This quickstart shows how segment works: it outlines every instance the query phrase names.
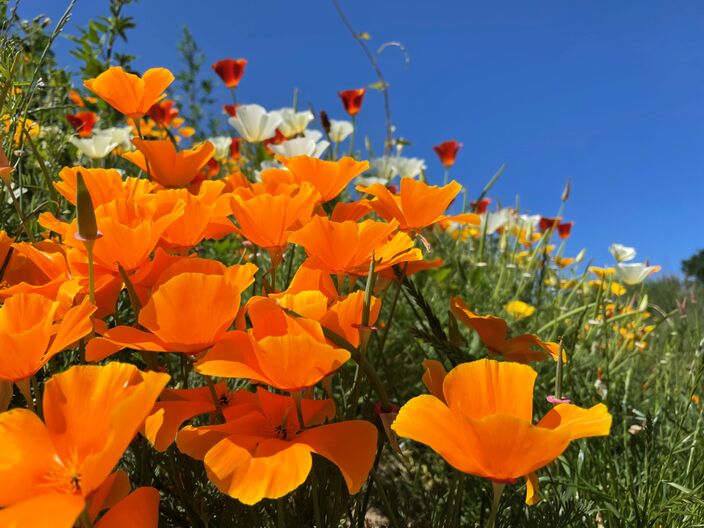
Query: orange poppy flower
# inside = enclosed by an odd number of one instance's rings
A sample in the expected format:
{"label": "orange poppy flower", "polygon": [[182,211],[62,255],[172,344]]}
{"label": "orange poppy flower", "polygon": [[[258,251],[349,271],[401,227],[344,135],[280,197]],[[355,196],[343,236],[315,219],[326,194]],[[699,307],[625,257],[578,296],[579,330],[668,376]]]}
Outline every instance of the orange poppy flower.
{"label": "orange poppy flower", "polygon": [[95,125],[99,119],[96,113],[88,111],[86,112],[80,112],[73,114],[66,115],[66,119],[71,125],[80,137],[91,137]]}
{"label": "orange poppy flower", "polygon": [[59,173],[60,181],[54,182],[54,186],[58,192],[74,205],[76,205],[77,187],[76,189],[77,173],[81,173],[92,200],[94,208],[119,198],[134,199],[152,192],[157,185],[145,179],[129,177],[123,180],[119,172],[115,169],[75,167],[63,167]]}
{"label": "orange poppy flower", "polygon": [[93,325],[90,316],[97,310],[86,298],[81,304],[70,309],[61,318],[57,313],[60,303],[35,293],[19,293],[5,300],[0,310],[0,379],[16,382],[26,380],[44,366],[53,356],[74,344],[93,330]]}
{"label": "orange poppy flower", "polygon": [[147,115],[157,124],[164,127],[168,127],[179,114],[179,110],[174,107],[174,100],[163,100],[156,103],[149,108]]}
{"label": "orange poppy flower", "polygon": [[166,215],[181,203],[183,204],[183,214],[167,227],[161,236],[159,245],[175,250],[180,250],[194,247],[204,239],[218,239],[237,230],[228,217],[231,213],[230,196],[220,194],[225,184],[215,180],[201,183],[198,194],[194,194],[185,188],[161,190],[151,195],[147,195],[138,201],[152,208],[156,217]]}
{"label": "orange poppy flower", "polygon": [[[121,198],[97,207],[95,211],[98,229],[102,236],[95,241],[94,256],[96,264],[107,270],[117,273],[119,264],[128,272],[139,268],[148,261],[150,255],[159,241],[164,231],[183,214],[184,204],[179,202],[169,213],[157,217],[153,207],[145,206],[133,201]],[[43,213],[39,218],[39,224],[62,235],[65,244],[84,252],[83,242],[77,238],[77,223],[75,219],[70,223],[60,222],[49,213]]]}
{"label": "orange poppy flower", "polygon": [[[157,451],[163,452],[175,441],[178,431],[185,421],[202,414],[215,412],[215,406],[209,387],[200,387],[193,389],[166,389],[162,392],[149,415],[146,419],[141,430],[142,434],[147,438]],[[230,394],[226,384],[222,382],[214,385],[215,390],[226,418],[229,412]]]}
{"label": "orange poppy flower", "polygon": [[169,375],[152,372],[142,372],[130,364],[111,363],[105,366],[75,366],[51,378],[45,385],[43,399],[44,424],[32,411],[18,408],[0,414],[0,505],[6,507],[0,511],[3,526],[44,526],[50,517],[52,526],[71,528],[87,505],[88,499],[108,477],[151,409],[157,397],[169,380]]}
{"label": "orange poppy flower", "polygon": [[152,106],[163,97],[163,92],[174,80],[173,74],[165,68],[153,68],[146,71],[142,77],[127,72],[120,67],[111,67],[96,78],[84,80],[84,86],[109,104],[119,112],[130,118],[139,118],[145,115]]}
{"label": "orange poppy flower", "polygon": [[295,196],[265,194],[261,194],[246,200],[235,194],[232,200],[232,212],[238,223],[238,232],[247,239],[258,246],[269,250],[272,254],[279,253],[286,245],[290,234],[311,218],[312,212],[320,196],[314,187],[308,183],[303,183]]}
{"label": "orange poppy flower", "polygon": [[433,147],[441,162],[445,168],[451,168],[455,163],[456,157],[462,145],[462,144],[455,140],[449,140]]}
{"label": "orange poppy flower", "polygon": [[177,151],[173,143],[169,139],[157,140],[144,140],[136,138],[131,142],[140,150],[126,153],[122,156],[127,159],[149,174],[152,179],[165,187],[184,187],[192,183],[202,169],[214,154],[214,146],[207,141],[191,149]]}
{"label": "orange poppy flower", "polygon": [[359,162],[350,157],[344,157],[337,161],[328,161],[306,156],[297,156],[289,159],[281,159],[282,162],[293,175],[294,181],[299,183],[310,182],[320,193],[322,202],[326,202],[338,196],[354,178],[368,169],[369,165],[367,161]]}
{"label": "orange poppy flower", "polygon": [[223,59],[211,65],[213,69],[223,81],[228,88],[232,89],[237,87],[244,73],[247,62],[245,59]]}
{"label": "orange poppy flower", "polygon": [[241,293],[253,282],[256,266],[249,264],[226,267],[217,261],[195,258],[187,258],[176,261],[163,272],[153,289],[148,302],[139,312],[138,322],[146,331],[127,326],[117,326],[104,333],[102,337],[91,340],[86,348],[86,358],[90,361],[99,361],[123,348],[157,352],[171,352],[195,354],[211,347],[229,334],[228,330],[238,313]]}
{"label": "orange poppy flower", "polygon": [[396,223],[384,223],[367,220],[357,223],[351,221],[339,222],[330,221],[325,217],[315,216],[309,223],[289,236],[289,242],[303,246],[309,256],[308,265],[314,268],[322,269],[334,274],[345,274],[362,275],[367,273],[372,257],[377,261],[376,269],[380,271],[399,263],[422,260],[421,250],[414,247],[413,241],[406,233],[398,232]]}
{"label": "orange poppy flower", "polygon": [[442,214],[449,206],[461,189],[461,185],[454,181],[442,187],[430,186],[419,180],[411,178],[401,178],[400,193],[397,197],[392,194],[386,186],[376,183],[369,186],[358,186],[356,190],[375,196],[377,199],[370,202],[371,207],[383,218],[388,221],[395,219],[399,222],[399,229],[406,231],[415,231],[444,220],[460,221],[476,225],[480,224],[479,216],[471,213],[467,213],[451,217]]}
{"label": "orange poppy flower", "polygon": [[337,202],[330,216],[331,220],[339,222],[349,220],[357,222],[365,216],[373,211],[370,200],[365,199],[361,199],[353,202]]}
{"label": "orange poppy flower", "polygon": [[531,478],[527,496],[531,503],[536,501],[533,485],[537,483],[533,473],[556,459],[573,440],[587,437],[608,435],[612,419],[604,404],[598,404],[588,409],[569,404],[558,404],[535,425],[532,421],[533,384],[537,374],[531,367],[521,364],[483,359],[459,365],[444,377],[442,367],[435,362],[428,365],[424,378],[433,394],[417,396],[403,406],[391,427],[399,436],[411,439],[429,446],[459,471],[489,479],[498,483],[513,483],[519,478]]}
{"label": "orange poppy flower", "polygon": [[[471,311],[460,297],[452,297],[451,302],[451,311],[460,322],[476,331],[480,339],[490,352],[501,356],[510,361],[525,363],[544,360],[551,357],[557,361],[559,350],[559,344],[552,342],[544,342],[537,336],[533,334],[524,334],[507,339],[508,326],[505,320],[494,316],[480,316]],[[563,361],[568,360],[563,350]]]}
{"label": "orange poppy flower", "polygon": [[250,401],[241,405],[242,411],[222,425],[198,427],[187,426],[178,434],[177,445],[181,451],[198,460],[203,460],[209,479],[221,491],[245,504],[253,505],[265,498],[274,499],[284,496],[303,484],[312,469],[312,453],[325,457],[339,468],[351,494],[356,494],[365,482],[373,464],[376,452],[377,428],[365,421],[357,420],[319,425],[323,420],[331,417],[331,406],[328,400],[300,400],[305,429],[299,421],[294,400],[290,397],[273,394],[259,387],[256,394],[239,391],[241,399]]}
{"label": "orange poppy flower", "polygon": [[347,113],[351,116],[356,116],[360,111],[364,96],[366,92],[366,88],[361,88],[359,89],[351,89],[338,92],[338,94]]}

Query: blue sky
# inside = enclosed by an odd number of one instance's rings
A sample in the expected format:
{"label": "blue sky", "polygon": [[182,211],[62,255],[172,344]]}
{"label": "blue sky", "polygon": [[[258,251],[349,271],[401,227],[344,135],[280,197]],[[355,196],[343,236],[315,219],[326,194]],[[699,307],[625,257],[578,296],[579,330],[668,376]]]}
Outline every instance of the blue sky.
{"label": "blue sky", "polygon": [[[392,113],[400,134],[413,142],[404,154],[427,158],[431,180],[442,181],[442,171],[431,146],[454,137],[465,145],[451,174],[475,195],[504,161],[510,167],[490,195],[505,204],[513,204],[518,194],[522,210],[549,216],[556,213],[566,177],[572,178],[572,194],[564,215],[575,222],[570,248],[575,253],[585,246],[596,264],[610,262],[607,246],[614,241],[637,247],[639,259],[649,258],[670,273],[678,273],[680,261],[704,246],[697,232],[704,195],[704,7],[703,1],[599,0],[585,2],[505,0],[490,3],[464,0],[341,0],[357,31],[370,33],[374,48],[389,40],[403,42],[412,60],[407,67],[398,51],[389,48],[379,59],[391,88]],[[238,93],[241,102],[256,102],[273,109],[290,104],[294,86],[300,90],[300,103],[327,110],[333,119],[345,117],[335,92],[375,82],[372,69],[342,25],[331,4],[325,0],[255,2],[216,0],[145,0],[125,8],[139,23],[120,50],[139,55],[136,68],[164,66],[177,71],[180,67],[176,46],[182,26],[188,25],[210,63],[225,57],[247,57],[249,64]],[[380,140],[384,131],[381,94],[370,92],[359,117],[361,130]],[[79,0],[67,32],[107,10],[107,0]],[[56,22],[66,1],[24,0],[22,16],[46,13]],[[67,62],[71,43],[62,39],[56,49]],[[224,89],[216,90],[223,103],[230,101]]]}

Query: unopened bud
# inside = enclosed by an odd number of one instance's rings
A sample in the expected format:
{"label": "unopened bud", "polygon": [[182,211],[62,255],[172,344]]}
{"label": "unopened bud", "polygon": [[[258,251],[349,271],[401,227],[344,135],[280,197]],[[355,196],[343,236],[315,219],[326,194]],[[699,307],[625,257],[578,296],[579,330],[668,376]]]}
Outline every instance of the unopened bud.
{"label": "unopened bud", "polygon": [[76,183],[77,195],[76,201],[77,207],[77,219],[78,227],[77,238],[85,241],[98,239],[101,235],[98,230],[92,199],[86,185],[81,172],[78,172],[77,177],[77,185]]}
{"label": "unopened bud", "polygon": [[570,193],[570,178],[568,177],[564,188],[562,194],[561,198],[562,202],[566,202],[568,200]]}

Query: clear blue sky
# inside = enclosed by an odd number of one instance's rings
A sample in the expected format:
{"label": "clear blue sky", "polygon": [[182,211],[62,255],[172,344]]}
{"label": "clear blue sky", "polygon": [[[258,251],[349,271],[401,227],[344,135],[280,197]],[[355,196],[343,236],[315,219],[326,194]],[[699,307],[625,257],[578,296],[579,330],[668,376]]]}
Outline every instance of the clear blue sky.
{"label": "clear blue sky", "polygon": [[[640,257],[662,265],[668,273],[678,273],[680,261],[704,246],[701,224],[704,193],[704,1],[602,0],[583,2],[513,0],[494,2],[459,0],[341,0],[356,29],[369,32],[375,47],[389,40],[401,41],[409,50],[412,62],[405,67],[400,53],[390,48],[380,61],[390,84],[393,116],[400,134],[414,142],[404,153],[427,159],[431,180],[440,181],[443,173],[431,147],[442,140],[455,138],[465,143],[452,174],[475,195],[504,161],[510,167],[490,195],[512,205],[519,194],[521,207],[531,213],[555,214],[566,177],[572,177],[572,194],[564,216],[576,222],[570,246],[573,253],[586,246],[597,264],[611,261],[606,248],[612,241],[636,246]],[[227,57],[245,57],[250,62],[239,90],[239,99],[273,108],[290,105],[293,87],[300,89],[301,103],[328,110],[333,118],[345,117],[335,92],[375,82],[373,71],[327,1],[144,0],[125,9],[139,21],[122,50],[138,55],[137,68],[159,66],[180,69],[176,47],[182,25],[188,25],[210,62]],[[369,92],[359,119],[362,130],[380,140],[384,131],[381,94]],[[107,10],[107,0],[79,0],[68,31]],[[43,12],[57,20],[65,1],[24,0],[21,14],[28,16]],[[67,61],[71,43],[65,40],[56,48]],[[217,89],[223,103],[228,99],[224,89]]]}

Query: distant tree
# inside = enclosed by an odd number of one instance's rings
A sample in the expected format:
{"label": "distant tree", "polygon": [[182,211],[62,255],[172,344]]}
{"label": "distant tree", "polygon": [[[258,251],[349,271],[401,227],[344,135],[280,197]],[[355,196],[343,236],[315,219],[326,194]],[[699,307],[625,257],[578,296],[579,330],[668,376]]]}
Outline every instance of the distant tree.
{"label": "distant tree", "polygon": [[704,284],[704,248],[688,259],[683,261],[681,267],[683,273],[688,276],[691,277]]}

